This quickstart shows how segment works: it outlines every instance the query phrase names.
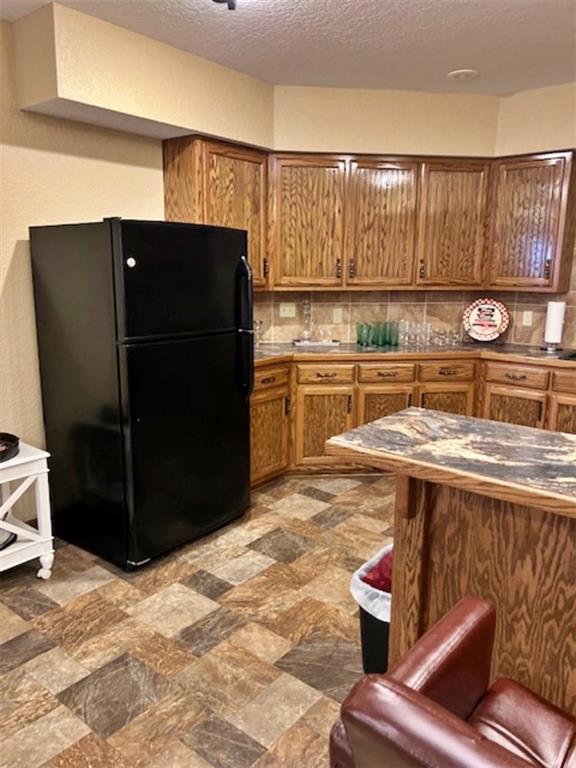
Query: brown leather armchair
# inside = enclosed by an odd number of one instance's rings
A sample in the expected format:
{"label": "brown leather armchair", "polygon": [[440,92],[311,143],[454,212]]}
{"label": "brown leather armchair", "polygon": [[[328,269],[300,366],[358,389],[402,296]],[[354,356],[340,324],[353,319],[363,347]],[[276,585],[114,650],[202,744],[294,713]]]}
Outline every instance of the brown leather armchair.
{"label": "brown leather armchair", "polygon": [[511,679],[499,679],[489,688],[489,680],[495,623],[495,610],[488,602],[470,597],[462,600],[416,643],[413,649],[386,675],[367,675],[354,687],[342,705],[341,718],[333,727],[330,742],[330,766],[334,768],[517,768],[536,766],[542,768],[576,768],[576,720]]}

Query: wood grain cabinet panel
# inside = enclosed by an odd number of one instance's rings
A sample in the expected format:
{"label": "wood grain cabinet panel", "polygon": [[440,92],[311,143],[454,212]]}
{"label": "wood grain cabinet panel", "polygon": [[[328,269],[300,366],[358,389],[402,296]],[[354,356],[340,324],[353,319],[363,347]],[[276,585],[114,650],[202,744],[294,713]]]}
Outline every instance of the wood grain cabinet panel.
{"label": "wood grain cabinet panel", "polygon": [[374,363],[376,364],[358,364],[358,380],[362,383],[392,383],[409,382],[414,381],[415,375],[415,363],[383,364]]}
{"label": "wood grain cabinet panel", "polygon": [[299,383],[306,384],[330,384],[328,385],[353,383],[355,376],[355,366],[352,364],[301,364],[297,366],[297,378]]}
{"label": "wood grain cabinet panel", "polygon": [[569,395],[551,394],[549,402],[548,428],[551,430],[569,433],[576,434],[576,395]]}
{"label": "wood grain cabinet panel", "polygon": [[475,388],[473,383],[434,384],[432,383],[419,386],[418,403],[420,407],[435,410],[463,415],[473,415],[474,411],[474,402]]}
{"label": "wood grain cabinet panel", "polygon": [[419,210],[417,255],[417,283],[421,285],[434,285],[447,287],[468,286],[480,286],[482,282],[482,267],[485,245],[485,234],[487,210],[487,193],[490,164],[487,162],[461,161],[423,162],[421,173],[421,196]]}
{"label": "wood grain cabinet panel", "polygon": [[255,391],[251,399],[251,481],[253,485],[283,473],[289,466],[289,436],[290,432],[289,415],[289,401],[288,386],[279,388],[265,388],[261,391]]}
{"label": "wood grain cabinet panel", "polygon": [[513,387],[500,386],[495,384],[487,384],[484,392],[483,417],[489,419],[525,426],[540,428],[544,427],[545,419],[546,393],[527,389],[517,389]]}
{"label": "wood grain cabinet panel", "polygon": [[419,364],[419,377],[421,381],[469,381],[474,379],[476,367],[474,361],[456,361],[454,362],[450,361],[436,363],[436,362],[425,363]]}
{"label": "wood grain cabinet panel", "polygon": [[359,426],[395,413],[408,407],[412,404],[413,396],[413,387],[409,385],[400,386],[382,385],[361,385],[358,389],[358,403],[357,422]]}
{"label": "wood grain cabinet panel", "polygon": [[549,378],[549,371],[543,368],[539,368],[531,366],[525,366],[487,362],[485,368],[487,381],[512,385],[518,387],[526,387],[534,389],[547,389]]}
{"label": "wood grain cabinet panel", "polygon": [[343,284],[344,264],[345,190],[347,173],[346,160],[330,156],[284,155],[272,155],[270,159],[270,191],[271,249],[274,255],[273,263],[274,285],[279,286],[339,286]]}
{"label": "wood grain cabinet panel", "polygon": [[297,390],[295,436],[295,461],[297,465],[304,466],[323,464],[337,464],[338,460],[331,457],[327,458],[325,452],[325,443],[329,438],[351,429],[354,423],[354,386],[300,385]]}
{"label": "wood grain cabinet panel", "polygon": [[350,163],[350,197],[347,232],[347,247],[346,284],[375,287],[386,287],[412,284],[414,277],[418,164],[413,162],[384,162],[357,159]]}
{"label": "wood grain cabinet panel", "polygon": [[571,153],[550,153],[544,155],[498,160],[494,165],[490,242],[491,266],[489,285],[498,288],[535,288],[558,290],[568,285],[570,253],[563,259],[563,250],[571,168]]}
{"label": "wood grain cabinet panel", "polygon": [[568,370],[558,370],[552,372],[552,387],[554,391],[576,393],[576,371]]}
{"label": "wood grain cabinet panel", "polygon": [[252,270],[255,287],[265,287],[269,270],[269,261],[266,254],[267,236],[267,153],[238,146],[191,137],[164,142],[165,191],[166,220],[187,221],[234,228],[246,229],[248,237],[248,257]]}

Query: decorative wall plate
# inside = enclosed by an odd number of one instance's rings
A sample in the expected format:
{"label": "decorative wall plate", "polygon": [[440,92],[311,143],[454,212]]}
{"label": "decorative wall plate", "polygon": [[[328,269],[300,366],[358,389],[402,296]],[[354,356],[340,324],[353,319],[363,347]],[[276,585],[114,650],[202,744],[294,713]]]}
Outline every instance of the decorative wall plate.
{"label": "decorative wall plate", "polygon": [[509,312],[502,302],[489,298],[481,298],[468,305],[464,312],[463,319],[463,326],[468,335],[474,340],[487,342],[496,340],[507,330],[510,320]]}

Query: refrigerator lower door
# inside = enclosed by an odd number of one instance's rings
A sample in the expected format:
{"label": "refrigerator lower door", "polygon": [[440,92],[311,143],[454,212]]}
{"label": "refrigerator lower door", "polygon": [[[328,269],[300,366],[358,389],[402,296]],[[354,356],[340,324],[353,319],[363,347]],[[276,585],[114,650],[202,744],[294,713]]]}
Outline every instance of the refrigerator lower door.
{"label": "refrigerator lower door", "polygon": [[249,405],[242,373],[242,342],[238,333],[124,347],[125,367],[129,396],[130,434],[128,454],[129,494],[129,565],[136,565],[215,529],[243,513],[250,505],[249,468]]}

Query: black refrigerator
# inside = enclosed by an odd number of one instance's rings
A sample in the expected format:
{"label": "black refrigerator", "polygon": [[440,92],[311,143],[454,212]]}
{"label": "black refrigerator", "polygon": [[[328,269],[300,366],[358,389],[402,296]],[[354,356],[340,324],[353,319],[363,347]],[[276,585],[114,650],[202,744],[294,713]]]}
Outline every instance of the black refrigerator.
{"label": "black refrigerator", "polygon": [[50,452],[50,482],[55,534],[127,569],[143,565],[151,559],[219,527],[242,514],[250,506],[249,465],[249,399],[253,382],[252,284],[247,258],[247,237],[245,231],[201,225],[112,219],[103,222],[30,228],[30,236],[40,369],[47,447]]}

